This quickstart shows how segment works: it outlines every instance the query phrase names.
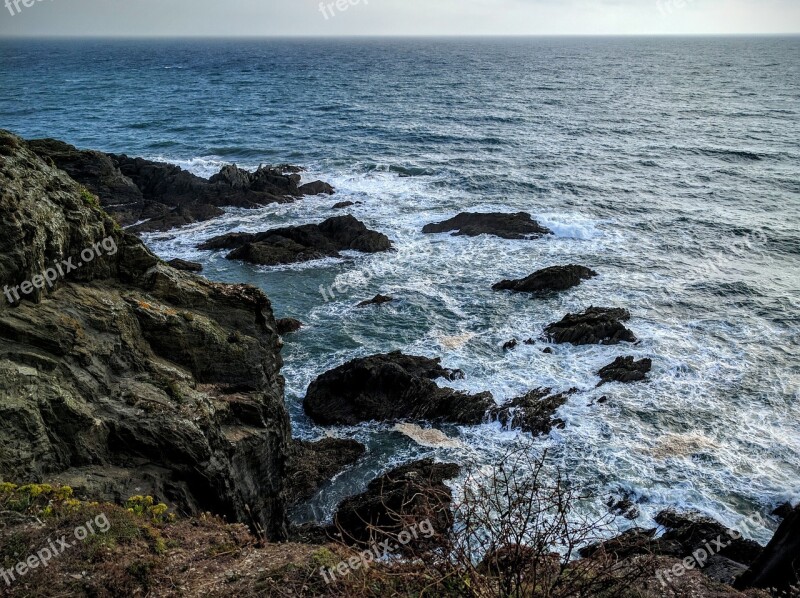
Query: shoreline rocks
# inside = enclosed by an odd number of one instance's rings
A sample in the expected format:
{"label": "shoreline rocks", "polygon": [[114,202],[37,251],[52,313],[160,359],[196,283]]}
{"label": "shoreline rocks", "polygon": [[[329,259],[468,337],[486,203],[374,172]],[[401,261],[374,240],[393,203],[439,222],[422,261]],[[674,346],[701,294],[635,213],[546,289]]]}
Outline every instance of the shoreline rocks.
{"label": "shoreline rocks", "polygon": [[463,373],[442,368],[439,359],[405,355],[397,351],[389,354],[380,354],[353,360],[321,375],[310,384],[303,402],[305,413],[319,425],[354,425],[365,421],[424,420],[438,420],[464,424],[476,424],[482,422],[486,412],[495,404],[489,392],[475,395],[440,387],[433,381],[438,378],[454,379]]}
{"label": "shoreline rocks", "polygon": [[493,285],[493,290],[509,290],[515,292],[525,292],[537,295],[567,290],[579,285],[583,281],[598,276],[597,272],[586,267],[577,265],[568,265],[549,267],[538,271],[525,278],[514,280],[504,280]]}
{"label": "shoreline rocks", "polygon": [[634,334],[621,323],[631,318],[629,310],[619,308],[591,307],[581,313],[577,314],[567,314],[561,321],[549,324],[544,330],[544,334],[547,339],[556,343],[570,343],[574,345],[599,344],[610,345],[622,342],[637,342]]}
{"label": "shoreline rocks", "polygon": [[353,250],[368,253],[384,252],[392,248],[391,242],[386,235],[370,229],[351,215],[329,218],[321,223],[272,229],[259,233],[231,233],[214,237],[200,244],[197,248],[205,250],[232,249],[225,259],[240,260],[260,265],[282,265],[308,261],[329,257],[341,257],[340,251]]}
{"label": "shoreline rocks", "polygon": [[506,239],[517,240],[533,239],[552,234],[552,231],[538,224],[528,213],[522,212],[514,214],[500,213],[477,213],[463,212],[452,218],[438,223],[432,223],[424,226],[422,232],[428,234],[440,233],[454,231],[452,236],[468,236],[473,237],[485,234],[491,235]]}
{"label": "shoreline rocks", "polygon": [[315,442],[311,442],[293,439],[288,455],[286,480],[288,505],[292,505],[311,498],[319,489],[347,467],[360,459],[366,452],[366,447],[353,439],[325,438]]}

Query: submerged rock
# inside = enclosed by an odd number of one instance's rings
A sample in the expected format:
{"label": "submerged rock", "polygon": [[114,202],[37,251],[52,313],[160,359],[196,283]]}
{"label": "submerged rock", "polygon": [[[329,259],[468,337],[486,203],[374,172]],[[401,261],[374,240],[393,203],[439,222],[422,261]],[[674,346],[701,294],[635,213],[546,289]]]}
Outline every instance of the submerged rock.
{"label": "submerged rock", "polygon": [[540,270],[523,279],[513,280],[504,280],[492,286],[493,290],[510,290],[516,292],[525,292],[537,294],[567,290],[578,285],[584,280],[597,276],[596,272],[583,266],[573,265],[555,266]]}
{"label": "submerged rock", "polygon": [[284,467],[290,435],[289,419],[283,401],[280,344],[269,299],[256,287],[213,283],[162,263],[134,236],[122,231],[79,184],[28,149],[22,140],[0,131],[0,147],[15,146],[0,157],[0,285],[14,287],[65,260],[78,257],[88,248],[99,247],[94,259],[13,302],[0,301],[0,393],[3,416],[0,420],[0,478],[14,482],[68,481],[78,492],[109,501],[146,493],[188,514],[210,511],[263,529],[271,539],[285,535]]}
{"label": "submerged rock", "polygon": [[[450,463],[434,463],[432,459],[423,459],[397,468],[373,480],[368,486],[366,492],[347,499],[340,504],[334,517],[334,528],[342,534],[342,541],[353,544],[363,544],[397,535],[413,526],[419,532],[410,546],[414,548],[435,534],[445,534],[453,525],[453,516],[450,506],[452,499],[451,489],[443,482],[459,475],[460,469],[458,465]],[[424,521],[430,524],[430,531],[420,528]]]}
{"label": "submerged rock", "polygon": [[637,340],[634,334],[620,322],[630,320],[630,314],[627,310],[620,308],[591,307],[579,314],[568,314],[560,322],[549,324],[544,331],[545,335],[550,341],[558,343],[570,343],[575,345],[596,344],[617,344],[621,342],[633,342]]}
{"label": "submerged rock", "polygon": [[381,233],[367,229],[365,225],[350,215],[330,218],[321,223],[272,229],[261,233],[231,233],[215,237],[199,245],[200,249],[212,250],[219,249],[234,249],[225,257],[232,260],[237,259],[261,265],[276,265],[296,263],[329,257],[341,257],[339,251],[352,250],[368,253],[387,251],[392,247],[390,239]]}
{"label": "submerged rock", "polygon": [[425,420],[439,420],[465,424],[476,424],[482,421],[486,411],[495,404],[490,393],[472,395],[447,388],[441,388],[433,381],[437,378],[454,379],[459,375],[459,371],[442,368],[439,359],[405,355],[398,351],[387,354],[380,354],[353,360],[321,375],[309,385],[303,404],[305,411],[316,423],[324,425],[352,425],[367,421],[392,421],[400,419]]}
{"label": "submerged rock", "polygon": [[490,415],[505,427],[518,428],[535,435],[549,434],[553,427],[563,428],[566,423],[562,420],[554,417],[555,412],[566,403],[570,395],[575,393],[578,389],[571,389],[565,392],[553,394],[550,388],[542,388],[533,390],[522,396],[514,399],[507,404],[493,408]]}
{"label": "submerged rock", "polygon": [[276,321],[276,327],[279,334],[282,335],[295,332],[301,329],[303,325],[299,320],[292,318],[283,318]]}
{"label": "submerged rock", "polygon": [[348,466],[354,463],[366,453],[366,446],[352,439],[325,438],[316,442],[310,442],[293,439],[288,458],[286,476],[287,500],[290,505],[310,498],[326,483]]}
{"label": "submerged rock", "polygon": [[393,302],[395,300],[391,297],[378,294],[373,298],[369,300],[363,301],[356,305],[357,308],[365,308],[373,305],[377,305],[379,306],[384,304]]}
{"label": "submerged rock", "polygon": [[252,208],[271,203],[286,203],[308,194],[326,193],[333,190],[328,184],[318,181],[299,187],[298,168],[287,166],[274,167],[263,166],[253,173],[228,164],[217,174],[208,179],[197,176],[174,165],[137,158],[78,149],[66,143],[51,139],[28,141],[27,146],[44,159],[61,169],[99,198],[99,202],[121,226],[131,227],[131,232],[162,231],[192,223],[211,219],[224,213],[220,208],[226,206]]}
{"label": "submerged rock", "polygon": [[628,383],[646,380],[646,374],[652,369],[652,359],[646,358],[636,361],[634,357],[629,356],[627,357],[619,357],[612,363],[600,369],[597,374],[602,379],[598,386],[608,382],[615,382]]}
{"label": "submerged rock", "polygon": [[439,233],[455,231],[454,235],[477,236],[483,234],[493,235],[506,239],[528,239],[540,237],[547,234],[552,234],[552,231],[538,224],[528,213],[521,212],[516,214],[498,213],[461,213],[450,219],[442,222],[429,224],[423,228],[423,233]]}

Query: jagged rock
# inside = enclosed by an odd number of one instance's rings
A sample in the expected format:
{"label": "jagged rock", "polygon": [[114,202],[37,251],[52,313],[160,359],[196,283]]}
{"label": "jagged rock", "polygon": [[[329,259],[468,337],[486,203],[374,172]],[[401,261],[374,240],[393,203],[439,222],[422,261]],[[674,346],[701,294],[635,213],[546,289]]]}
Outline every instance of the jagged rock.
{"label": "jagged rock", "polygon": [[539,294],[561,291],[577,286],[584,280],[597,276],[596,272],[583,266],[573,265],[555,266],[540,270],[523,279],[513,280],[504,280],[492,286],[493,290],[510,290],[516,292],[525,292]]}
{"label": "jagged rock", "polygon": [[355,205],[356,204],[352,201],[341,201],[343,202],[338,202],[332,206],[332,209],[341,209]]}
{"label": "jagged rock", "polygon": [[232,233],[215,237],[199,245],[199,249],[234,249],[226,257],[230,259],[238,259],[261,265],[275,265],[295,263],[328,257],[341,257],[339,252],[345,250],[353,250],[369,253],[381,252],[391,249],[391,241],[383,234],[370,230],[362,223],[350,215],[330,218],[318,225],[312,224],[274,229],[255,234],[245,233]]}
{"label": "jagged rock", "polygon": [[276,321],[276,325],[278,334],[283,335],[295,332],[301,329],[303,325],[299,320],[292,318],[281,318]]}
{"label": "jagged rock", "polygon": [[356,305],[357,308],[365,308],[374,305],[378,305],[378,306],[395,301],[392,297],[377,294],[373,299],[363,301]]}
{"label": "jagged rock", "polygon": [[334,188],[329,184],[318,180],[303,185],[299,187],[300,193],[304,195],[321,195],[319,194],[333,195],[335,192]]}
{"label": "jagged rock", "polygon": [[423,228],[423,233],[439,233],[455,231],[454,235],[477,236],[483,234],[488,234],[507,239],[526,239],[537,238],[547,234],[552,234],[552,231],[538,224],[528,213],[521,212],[516,214],[496,213],[461,213],[450,219],[442,222],[429,224]]}
{"label": "jagged rock", "polygon": [[491,410],[490,415],[505,427],[518,428],[535,435],[548,434],[554,427],[563,428],[565,424],[563,420],[553,417],[558,408],[566,403],[570,395],[575,393],[578,389],[571,389],[565,392],[553,394],[551,389],[547,388],[531,390],[525,395],[514,399],[508,403]]}
{"label": "jagged rock", "polygon": [[321,375],[310,385],[303,403],[305,411],[316,423],[324,425],[352,425],[367,421],[391,421],[399,419],[428,420],[440,420],[465,424],[481,423],[486,412],[494,404],[490,392],[473,395],[438,386],[432,381],[437,378],[454,379],[460,372],[442,368],[439,359],[405,355],[398,351],[387,354],[380,354],[353,360]]}
{"label": "jagged rock", "polygon": [[[342,539],[348,543],[366,543],[398,534],[427,520],[435,534],[445,534],[453,525],[453,516],[450,506],[452,499],[451,489],[443,482],[458,476],[460,469],[458,465],[449,463],[434,463],[432,459],[424,459],[395,469],[372,481],[364,493],[347,499],[340,504],[334,517],[334,528],[342,534]],[[411,545],[417,546],[426,539],[426,530],[419,529],[418,537]]]}
{"label": "jagged rock", "polygon": [[627,357],[619,357],[612,363],[600,369],[597,374],[602,379],[598,386],[605,383],[614,381],[624,383],[628,383],[646,380],[646,374],[652,369],[652,359],[646,358],[637,361],[631,356]]}
{"label": "jagged rock", "polygon": [[792,512],[786,516],[771,540],[759,555],[749,563],[750,568],[736,580],[735,587],[741,589],[753,587],[758,588],[776,588],[780,591],[787,591],[790,586],[800,586],[800,504]]}
{"label": "jagged rock", "polygon": [[557,343],[571,343],[575,345],[596,344],[608,345],[623,342],[633,342],[637,340],[634,334],[620,322],[630,320],[630,314],[626,309],[616,308],[590,307],[581,314],[567,314],[560,322],[549,324],[544,331],[546,338]]}
{"label": "jagged rock", "polygon": [[502,347],[504,352],[510,351],[515,349],[518,345],[518,341],[516,339],[512,339],[504,343],[503,347]]}
{"label": "jagged rock", "polygon": [[263,167],[252,173],[232,165],[224,166],[220,172],[209,179],[199,177],[174,165],[125,156],[78,149],[66,143],[51,139],[27,141],[28,146],[41,157],[61,169],[99,198],[100,205],[107,209],[119,224],[134,232],[161,231],[217,217],[223,214],[221,207],[228,206],[254,208],[265,204],[290,202],[309,192],[327,188],[324,183],[316,182],[298,188],[300,176],[294,173],[295,167],[282,166],[277,168]]}
{"label": "jagged rock", "polygon": [[288,503],[293,504],[311,498],[322,486],[345,468],[354,463],[365,454],[366,449],[364,445],[354,440],[333,438],[326,438],[316,442],[310,442],[294,439],[292,443],[287,464],[286,482]]}
{"label": "jagged rock", "polygon": [[0,132],[0,147],[15,147],[0,157],[0,287],[12,288],[91,247],[103,249],[94,259],[10,305],[0,301],[0,478],[22,483],[67,479],[78,490],[101,498],[126,499],[134,487],[187,513],[211,511],[264,529],[270,538],[282,538],[285,532],[284,466],[291,429],[283,401],[280,344],[269,299],[254,286],[216,284],[164,264],[135,237],[120,230],[79,184],[28,149],[24,141]]}
{"label": "jagged rock", "polygon": [[179,270],[191,272],[201,272],[203,268],[202,264],[194,262],[184,260],[176,258],[167,262],[171,266]]}

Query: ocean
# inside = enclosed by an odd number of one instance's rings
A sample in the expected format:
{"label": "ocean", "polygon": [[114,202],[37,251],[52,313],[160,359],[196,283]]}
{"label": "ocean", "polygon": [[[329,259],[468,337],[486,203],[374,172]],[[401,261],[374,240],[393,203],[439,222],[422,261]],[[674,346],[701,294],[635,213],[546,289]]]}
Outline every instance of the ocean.
{"label": "ocean", "polygon": [[[474,392],[490,390],[500,403],[538,387],[580,389],[558,413],[567,425],[533,442],[577,484],[602,497],[628,495],[639,505],[641,526],[664,507],[695,508],[732,526],[743,517],[800,497],[800,37],[577,38],[107,41],[0,41],[0,126],[28,138],[54,137],[82,147],[167,161],[207,177],[229,162],[252,169],[265,162],[302,164],[304,182],[320,178],[336,186],[337,194],[254,210],[229,209],[221,219],[143,237],[157,255],[200,261],[210,280],[251,283],[267,291],[278,317],[297,317],[306,327],[284,339],[286,398],[296,436],[311,440],[331,433],[367,443],[368,455],[293,514],[294,520],[325,519],[343,496],[359,492],[370,479],[393,465],[421,457],[490,464],[520,437],[496,423],[441,428],[459,442],[425,447],[383,423],[323,430],[306,419],[300,403],[314,377],[353,358],[391,350],[442,358],[444,366],[464,370],[466,378],[447,385]],[[224,252],[199,251],[195,245],[213,235],[319,221],[336,214],[334,202],[360,202],[347,211],[393,240],[396,251],[271,269],[224,260]],[[504,353],[504,342],[539,337],[545,324],[592,305],[627,307],[639,343],[633,346],[556,346],[546,355],[541,342]],[[463,211],[527,211],[556,234],[532,242],[422,234],[421,227]],[[573,263],[589,266],[601,275],[555,297],[537,300],[490,290],[502,278],[520,278],[546,266]],[[622,355],[653,358],[653,370],[647,383],[597,386],[596,370]],[[354,309],[355,304],[380,292],[399,300],[379,309]],[[766,543],[773,531],[761,527],[752,537]]]}

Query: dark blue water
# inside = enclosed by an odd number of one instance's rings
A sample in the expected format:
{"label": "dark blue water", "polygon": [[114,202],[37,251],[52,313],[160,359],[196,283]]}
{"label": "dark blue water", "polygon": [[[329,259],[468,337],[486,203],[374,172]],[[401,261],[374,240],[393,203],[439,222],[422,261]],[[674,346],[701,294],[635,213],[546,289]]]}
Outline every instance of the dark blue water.
{"label": "dark blue water", "polygon": [[[800,317],[800,38],[588,38],[445,40],[32,42],[0,44],[0,125],[27,137],[56,136],[79,146],[168,160],[207,176],[229,161],[252,169],[260,163],[296,162],[309,168],[305,176],[332,181],[339,194],[250,212],[233,210],[224,219],[145,239],[161,256],[201,260],[210,279],[251,282],[267,290],[279,315],[297,316],[308,325],[285,346],[287,397],[297,435],[312,437],[325,433],[306,420],[299,405],[310,379],[354,356],[395,349],[440,357],[468,374],[458,388],[492,391],[501,402],[541,385],[584,390],[559,412],[567,427],[537,441],[582,483],[603,494],[630,492],[641,503],[642,522],[665,505],[696,506],[732,525],[742,516],[800,496]],[[396,241],[397,253],[332,260],[273,270],[227,262],[220,254],[194,250],[196,242],[227,230],[261,230],[278,224],[314,222],[331,215],[331,204],[347,199],[364,202],[351,213]],[[368,425],[332,432],[361,439],[371,447],[368,458],[322,493],[306,513],[328,514],[331,504],[389,464],[420,455],[490,461],[517,435],[488,425],[444,430],[459,443],[456,447],[425,447],[388,426]],[[633,311],[631,327],[643,342],[635,347],[556,347],[553,356],[527,345],[504,355],[502,342],[536,336],[545,324],[589,305],[620,305]],[[467,209],[526,210],[557,232],[557,237],[529,243],[421,235],[422,225]],[[602,276],[560,296],[540,302],[491,292],[491,283],[554,264],[575,262],[594,267]],[[623,354],[652,357],[655,365],[648,384],[595,388],[595,370]],[[355,310],[352,305],[380,291],[400,300],[382,310]],[[351,285],[332,299],[319,291],[335,282]],[[602,393],[611,398],[607,405],[590,404]]]}

